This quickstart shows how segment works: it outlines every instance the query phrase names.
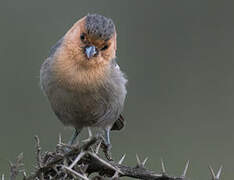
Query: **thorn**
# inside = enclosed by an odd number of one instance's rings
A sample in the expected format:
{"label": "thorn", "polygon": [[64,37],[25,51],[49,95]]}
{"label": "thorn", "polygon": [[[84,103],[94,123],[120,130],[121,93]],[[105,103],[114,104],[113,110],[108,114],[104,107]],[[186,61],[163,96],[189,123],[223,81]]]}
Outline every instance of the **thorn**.
{"label": "thorn", "polygon": [[82,151],[81,151],[74,161],[73,162],[69,167],[71,170],[78,162],[86,153]]}
{"label": "thorn", "polygon": [[210,173],[211,171],[212,180],[215,180],[216,176],[215,178],[215,174],[212,167],[210,166],[212,165],[209,165]]}
{"label": "thorn", "polygon": [[144,167],[148,159],[148,157],[146,157],[142,163],[143,168]]}
{"label": "thorn", "polygon": [[35,135],[34,138],[37,144],[35,144],[39,146],[40,145],[40,141],[38,135]]}
{"label": "thorn", "polygon": [[165,166],[162,158],[161,160],[161,168],[163,176],[165,174],[166,174]]}
{"label": "thorn", "polygon": [[216,179],[219,179],[222,171],[223,166],[221,165],[216,176]]}
{"label": "thorn", "polygon": [[[113,175],[111,179],[114,180],[118,180],[119,178],[119,173],[117,170],[114,175]],[[118,164],[122,164],[123,160],[124,161],[126,154],[124,154],[119,161]]]}
{"label": "thorn", "polygon": [[93,148],[94,147],[90,147],[92,153],[96,153],[95,152]]}
{"label": "thorn", "polygon": [[124,161],[126,154],[124,154],[119,161],[118,164],[122,164],[123,160]]}
{"label": "thorn", "polygon": [[88,154],[99,161],[104,165],[115,171],[117,171],[119,173],[123,174],[123,172],[121,172],[121,170],[119,168],[115,167],[111,164],[102,159],[95,154],[90,152],[88,152]]}
{"label": "thorn", "polygon": [[223,166],[220,166],[220,167],[218,171],[216,176],[213,169],[209,164],[209,168],[212,176],[212,180],[219,180],[222,170]]}
{"label": "thorn", "polygon": [[148,157],[146,157],[141,163],[141,161],[138,155],[136,154],[137,163],[137,167],[142,167],[143,168],[148,159]]}
{"label": "thorn", "polygon": [[65,169],[69,171],[73,174],[79,177],[84,179],[85,180],[89,180],[86,175],[83,175],[79,173],[68,167],[64,166],[63,166]]}
{"label": "thorn", "polygon": [[89,165],[85,164],[87,165],[81,164],[80,168],[81,172],[85,173],[87,170]]}
{"label": "thorn", "polygon": [[100,133],[99,137],[103,140],[101,141],[105,142],[105,139],[102,133],[101,135]]}
{"label": "thorn", "polygon": [[119,173],[116,171],[114,175],[113,175],[111,179],[114,180],[118,179],[119,177]]}
{"label": "thorn", "polygon": [[17,157],[17,162],[21,162],[23,159],[23,152],[21,152]]}
{"label": "thorn", "polygon": [[141,162],[139,158],[138,154],[136,154],[137,164],[137,166],[141,166]]}
{"label": "thorn", "polygon": [[10,161],[9,162],[11,168],[14,164]]}
{"label": "thorn", "polygon": [[183,178],[187,177],[186,176],[187,171],[189,166],[189,162],[190,164],[189,159],[186,163],[184,170],[181,176]]}
{"label": "thorn", "polygon": [[[120,179],[119,178],[119,173],[117,170],[114,175],[113,175],[111,179],[114,180]],[[126,154],[124,154],[119,161],[118,164],[122,164],[123,160],[124,161]]]}
{"label": "thorn", "polygon": [[57,173],[59,173],[56,166],[53,166],[52,169]]}
{"label": "thorn", "polygon": [[26,172],[23,172],[23,173],[24,178],[28,177],[27,176]]}
{"label": "thorn", "polygon": [[100,141],[96,148],[95,153],[98,154],[102,143],[102,141]]}

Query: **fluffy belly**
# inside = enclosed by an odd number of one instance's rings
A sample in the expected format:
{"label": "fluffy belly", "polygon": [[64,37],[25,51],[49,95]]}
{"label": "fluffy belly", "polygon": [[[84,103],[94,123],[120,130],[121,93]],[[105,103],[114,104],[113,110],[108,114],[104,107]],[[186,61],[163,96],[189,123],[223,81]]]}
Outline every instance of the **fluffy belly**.
{"label": "fluffy belly", "polygon": [[89,126],[90,127],[105,127],[112,126],[115,121],[119,116],[120,109],[115,100],[101,96],[101,94],[87,93],[83,94],[79,93],[73,93],[65,91],[62,89],[57,89],[49,99],[51,103],[52,108],[57,116],[61,121],[65,125],[74,127],[78,129]]}

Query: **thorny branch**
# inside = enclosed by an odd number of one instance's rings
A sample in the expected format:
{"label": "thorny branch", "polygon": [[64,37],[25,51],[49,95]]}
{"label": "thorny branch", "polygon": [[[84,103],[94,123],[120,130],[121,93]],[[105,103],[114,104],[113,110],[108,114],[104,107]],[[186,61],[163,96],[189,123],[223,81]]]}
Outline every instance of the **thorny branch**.
{"label": "thorny branch", "polygon": [[[90,180],[117,180],[124,176],[138,179],[149,180],[187,180],[186,175],[189,164],[189,160],[186,164],[183,173],[178,177],[170,176],[166,173],[166,169],[163,160],[161,163],[162,168],[160,173],[157,173],[144,167],[148,158],[141,161],[137,154],[136,156],[137,164],[135,167],[130,167],[126,165],[123,165],[125,154],[118,162],[106,160],[105,158],[101,157],[100,153],[99,153],[102,146],[102,137],[91,137],[87,140],[82,145],[78,144],[74,146],[69,146],[62,142],[61,136],[59,136],[59,142],[56,147],[55,152],[46,152],[42,153],[39,138],[35,135],[36,145],[36,159],[37,165],[35,171],[28,176],[23,169],[23,154],[20,154],[17,158],[16,162],[10,164],[10,168],[11,174],[10,179],[15,180],[17,176],[21,173],[23,173],[23,180],[50,180],[54,179],[69,180],[79,179]],[[221,166],[216,175],[210,165],[212,180],[219,180],[222,170]],[[2,175],[2,180],[4,180],[4,175]]]}

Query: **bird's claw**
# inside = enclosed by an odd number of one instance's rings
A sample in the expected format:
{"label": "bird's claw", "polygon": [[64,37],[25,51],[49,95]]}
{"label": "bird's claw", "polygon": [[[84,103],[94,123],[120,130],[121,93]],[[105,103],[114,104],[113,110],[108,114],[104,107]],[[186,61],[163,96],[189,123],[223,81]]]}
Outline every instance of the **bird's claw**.
{"label": "bird's claw", "polygon": [[110,144],[105,144],[103,143],[102,145],[103,151],[105,155],[106,158],[110,161],[114,160],[112,158],[111,151],[112,145]]}

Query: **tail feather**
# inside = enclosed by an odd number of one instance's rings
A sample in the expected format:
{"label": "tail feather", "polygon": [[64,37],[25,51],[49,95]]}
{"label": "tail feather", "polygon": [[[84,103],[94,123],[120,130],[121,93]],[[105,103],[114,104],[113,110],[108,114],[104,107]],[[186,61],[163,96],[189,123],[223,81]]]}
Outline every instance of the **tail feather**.
{"label": "tail feather", "polygon": [[122,115],[120,114],[119,118],[116,120],[111,129],[112,130],[121,130],[125,125],[125,121]]}

